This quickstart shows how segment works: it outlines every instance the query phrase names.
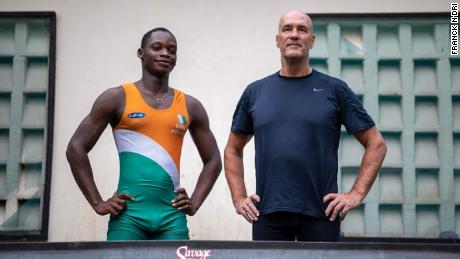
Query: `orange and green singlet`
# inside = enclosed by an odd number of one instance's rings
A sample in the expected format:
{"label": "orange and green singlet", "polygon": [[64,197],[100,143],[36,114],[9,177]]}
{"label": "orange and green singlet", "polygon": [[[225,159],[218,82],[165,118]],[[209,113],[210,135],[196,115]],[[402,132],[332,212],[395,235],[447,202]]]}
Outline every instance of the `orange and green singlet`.
{"label": "orange and green singlet", "polygon": [[122,84],[124,90],[126,103],[124,112],[117,126],[113,129],[113,133],[118,151],[120,164],[120,174],[117,193],[125,193],[134,197],[135,201],[127,201],[127,208],[118,216],[110,219],[107,235],[107,240],[136,240],[149,239],[178,240],[189,239],[186,216],[184,212],[172,207],[171,202],[176,196],[175,189],[179,188],[179,181],[180,157],[184,135],[189,125],[189,116],[187,111],[185,94],[172,88],[174,94],[172,104],[166,109],[156,109],[147,104],[136,86],[132,83]]}

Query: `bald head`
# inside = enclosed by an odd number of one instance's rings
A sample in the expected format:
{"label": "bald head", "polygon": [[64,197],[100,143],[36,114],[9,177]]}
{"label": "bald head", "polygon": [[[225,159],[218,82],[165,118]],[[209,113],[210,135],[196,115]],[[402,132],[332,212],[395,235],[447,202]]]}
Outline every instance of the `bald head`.
{"label": "bald head", "polygon": [[280,50],[283,62],[287,64],[289,63],[304,64],[304,65],[308,63],[309,52],[314,46],[315,35],[313,33],[313,27],[311,19],[307,14],[299,10],[293,10],[284,14],[280,19],[278,32],[276,36],[276,42],[277,46]]}
{"label": "bald head", "polygon": [[279,22],[279,32],[280,32],[282,28],[286,23],[288,21],[292,19],[297,19],[303,20],[307,23],[309,31],[312,33],[313,33],[313,24],[311,19],[305,12],[298,10],[291,10],[282,15]]}

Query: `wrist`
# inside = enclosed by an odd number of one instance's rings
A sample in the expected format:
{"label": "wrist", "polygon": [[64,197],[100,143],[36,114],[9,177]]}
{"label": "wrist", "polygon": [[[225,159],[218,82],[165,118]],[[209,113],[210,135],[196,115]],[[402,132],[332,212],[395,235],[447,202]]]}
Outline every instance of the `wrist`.
{"label": "wrist", "polygon": [[196,211],[197,211],[200,206],[193,198],[190,198],[189,203],[190,207]]}
{"label": "wrist", "polygon": [[351,194],[358,199],[360,203],[364,200],[365,196],[365,193],[363,192],[361,192],[357,190],[354,190],[350,191],[350,193]]}
{"label": "wrist", "polygon": [[93,209],[95,209],[103,202],[102,198],[101,200],[95,201],[93,201],[90,203]]}
{"label": "wrist", "polygon": [[238,207],[239,203],[242,203],[240,202],[248,197],[244,195],[240,195],[236,197],[233,200],[233,204],[235,208]]}

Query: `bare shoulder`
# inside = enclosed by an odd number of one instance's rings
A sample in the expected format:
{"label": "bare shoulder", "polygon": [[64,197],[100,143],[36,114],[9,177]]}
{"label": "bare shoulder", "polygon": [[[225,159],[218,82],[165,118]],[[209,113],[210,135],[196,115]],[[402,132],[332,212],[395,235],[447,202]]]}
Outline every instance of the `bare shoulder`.
{"label": "bare shoulder", "polygon": [[196,122],[207,122],[208,120],[207,114],[205,109],[201,102],[196,98],[190,95],[186,95],[186,101],[187,109],[189,113],[190,119],[193,125],[194,120]]}
{"label": "bare shoulder", "polygon": [[99,118],[101,117],[105,117],[112,121],[116,121],[121,114],[124,109],[125,105],[125,96],[123,88],[120,86],[110,88],[106,90],[98,96],[92,107],[91,114]]}
{"label": "bare shoulder", "polygon": [[124,90],[122,86],[116,86],[118,87],[113,87],[106,90],[102,93],[101,93],[96,101],[101,101],[108,100],[112,102],[114,102],[119,101],[124,99],[125,93],[124,95]]}
{"label": "bare shoulder", "polygon": [[190,95],[187,95],[186,93],[186,102],[187,108],[189,112],[194,114],[198,112],[198,113],[205,112],[205,110],[201,102],[196,98]]}
{"label": "bare shoulder", "polygon": [[187,107],[190,107],[200,105],[202,106],[200,101],[196,98],[190,95],[186,94],[185,93]]}

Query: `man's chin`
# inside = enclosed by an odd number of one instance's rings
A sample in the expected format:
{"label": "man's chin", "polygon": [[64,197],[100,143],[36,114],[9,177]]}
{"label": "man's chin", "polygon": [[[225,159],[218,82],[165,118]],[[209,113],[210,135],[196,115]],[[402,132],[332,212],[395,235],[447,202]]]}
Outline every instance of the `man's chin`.
{"label": "man's chin", "polygon": [[285,53],[284,56],[285,59],[288,60],[293,60],[291,61],[299,60],[303,59],[307,57],[308,56],[303,53]]}
{"label": "man's chin", "polygon": [[151,74],[155,75],[155,76],[160,78],[165,77],[169,75],[171,71],[167,70],[153,70],[155,71],[151,71]]}

